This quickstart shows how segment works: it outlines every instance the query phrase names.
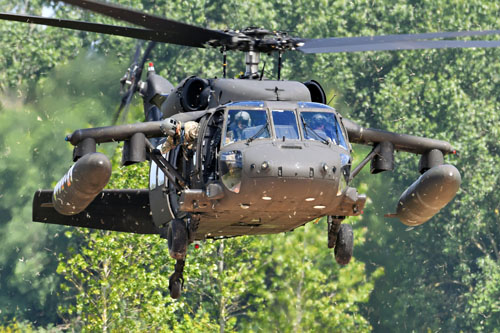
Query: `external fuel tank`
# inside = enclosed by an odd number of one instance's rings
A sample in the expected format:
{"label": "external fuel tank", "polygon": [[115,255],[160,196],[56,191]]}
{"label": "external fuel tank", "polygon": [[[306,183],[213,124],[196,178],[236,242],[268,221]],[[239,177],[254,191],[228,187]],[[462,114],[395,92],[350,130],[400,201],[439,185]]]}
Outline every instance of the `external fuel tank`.
{"label": "external fuel tank", "polygon": [[83,211],[103,189],[109,181],[111,174],[111,164],[108,158],[103,153],[90,153],[80,158],[69,170],[55,186],[52,198],[53,205],[57,212],[64,215],[74,215]]}
{"label": "external fuel tank", "polygon": [[402,223],[409,226],[417,226],[426,222],[436,214],[447,204],[454,198],[461,184],[461,177],[459,172],[453,165],[438,165],[430,169],[420,176],[412,185],[407,188],[401,196],[398,202],[397,209],[395,214],[387,214],[386,217],[398,217]]}

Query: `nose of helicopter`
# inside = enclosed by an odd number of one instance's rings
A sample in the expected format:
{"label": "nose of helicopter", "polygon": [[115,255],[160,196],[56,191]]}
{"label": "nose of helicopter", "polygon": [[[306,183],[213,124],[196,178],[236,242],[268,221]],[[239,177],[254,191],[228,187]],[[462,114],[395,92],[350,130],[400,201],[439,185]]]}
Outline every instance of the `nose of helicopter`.
{"label": "nose of helicopter", "polygon": [[340,151],[339,151],[321,143],[314,142],[308,143],[279,143],[273,142],[272,145],[268,144],[257,145],[250,147],[244,151],[244,163],[247,173],[250,178],[274,177],[279,177],[303,179],[311,179],[334,180],[340,167]]}
{"label": "nose of helicopter", "polygon": [[243,171],[240,195],[242,202],[252,202],[253,209],[281,210],[285,207],[292,209],[299,207],[306,207],[316,210],[326,209],[334,205],[334,200],[337,196],[341,174],[341,154],[346,154],[345,150],[335,146],[329,146],[319,142],[278,142],[266,143],[262,142],[251,145],[243,151]]}

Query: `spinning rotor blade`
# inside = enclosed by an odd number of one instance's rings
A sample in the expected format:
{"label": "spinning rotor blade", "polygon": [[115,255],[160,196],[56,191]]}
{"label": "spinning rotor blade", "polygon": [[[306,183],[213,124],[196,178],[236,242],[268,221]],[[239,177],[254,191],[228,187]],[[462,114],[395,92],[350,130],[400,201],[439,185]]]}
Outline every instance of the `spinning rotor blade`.
{"label": "spinning rotor blade", "polygon": [[[116,125],[121,113],[124,108],[127,110],[132,97],[134,93],[135,83],[136,78],[134,76],[135,67],[138,65],[137,63],[139,59],[142,44],[140,41],[137,45],[133,60],[128,70],[130,72],[131,78],[133,81],[131,85],[127,90],[123,96],[119,107],[115,113],[113,117],[112,125]],[[127,74],[126,74],[122,80],[127,80]],[[126,82],[123,82],[122,85],[126,84]]]}
{"label": "spinning rotor blade", "polygon": [[500,30],[488,30],[486,31],[470,31],[448,32],[426,33],[361,37],[314,39],[305,40],[304,45],[297,49],[305,53],[327,53],[350,52],[373,51],[398,50],[429,49],[454,48],[471,48],[478,47],[483,48],[500,46],[500,41],[479,41],[475,40],[471,41],[453,40],[431,40],[429,39],[437,39],[476,36],[482,36],[500,34]]}
{"label": "spinning rotor blade", "polygon": [[203,48],[209,45],[213,47],[223,46],[229,49],[243,51],[256,50],[260,52],[271,52],[281,50],[292,50],[297,49],[304,53],[326,53],[349,52],[404,50],[454,48],[487,48],[500,46],[500,40],[448,40],[451,38],[492,35],[500,34],[500,30],[445,32],[376,36],[315,39],[261,39],[265,34],[261,36],[252,29],[249,33],[241,32],[224,32],[203,28],[130,9],[119,5],[96,0],[60,0],[60,1],[116,19],[144,27],[145,29],[77,21],[48,18],[34,16],[0,13],[0,19],[47,25],[85,31],[116,35],[160,42]]}
{"label": "spinning rotor blade", "polygon": [[139,42],[136,48],[136,49],[133,60],[133,64],[137,64],[137,63],[139,59],[142,43],[143,42]]}
{"label": "spinning rotor blade", "polygon": [[131,87],[122,98],[122,100],[119,107],[115,113],[113,117],[112,125],[116,125],[117,124],[121,114],[123,110],[126,110],[122,113],[125,115],[121,118],[123,119],[128,112],[129,106],[132,98],[134,94]]}
{"label": "spinning rotor blade", "polygon": [[159,16],[148,14],[121,6],[113,4],[92,0],[60,0],[63,2],[107,16],[147,28],[153,32],[161,34],[163,38],[162,42],[202,48],[209,42],[229,39],[231,36],[225,33],[209,29],[202,28],[168,19]]}
{"label": "spinning rotor blade", "polygon": [[133,75],[132,79],[133,81],[130,87],[122,98],[121,104],[115,113],[112,124],[115,125],[118,121],[123,110],[122,120],[126,119],[128,112],[130,103],[133,96],[137,90],[138,83],[141,78],[143,69],[146,61],[156,44],[155,42],[150,42],[147,47],[139,64],[137,63],[140,54],[141,44],[139,43],[136,49],[133,62],[131,68],[137,65],[137,69],[131,74]]}
{"label": "spinning rotor blade", "polygon": [[154,42],[150,42],[147,47],[144,54],[140,64],[139,65],[139,70],[138,75],[140,80],[142,73],[143,69],[149,55],[153,49],[156,45],[156,43]]}
{"label": "spinning rotor blade", "polygon": [[104,24],[80,21],[60,19],[48,18],[36,16],[0,13],[0,19],[4,20],[13,21],[51,26],[83,31],[99,33],[126,37],[167,43],[171,43],[171,38],[167,36],[163,33],[145,29],[127,27]]}

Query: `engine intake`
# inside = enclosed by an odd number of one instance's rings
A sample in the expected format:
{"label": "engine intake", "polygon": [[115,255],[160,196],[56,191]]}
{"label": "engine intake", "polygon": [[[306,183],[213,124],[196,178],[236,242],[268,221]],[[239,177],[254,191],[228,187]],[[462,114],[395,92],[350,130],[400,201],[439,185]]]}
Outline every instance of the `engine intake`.
{"label": "engine intake", "polygon": [[318,82],[314,80],[311,80],[303,83],[306,86],[310,93],[311,97],[311,101],[314,102],[318,103],[327,104],[326,97],[326,95],[322,87]]}
{"label": "engine intake", "polygon": [[187,79],[182,89],[181,100],[181,104],[184,110],[189,112],[203,110],[207,108],[209,101],[210,93],[210,89],[209,84],[207,80],[195,77]]}

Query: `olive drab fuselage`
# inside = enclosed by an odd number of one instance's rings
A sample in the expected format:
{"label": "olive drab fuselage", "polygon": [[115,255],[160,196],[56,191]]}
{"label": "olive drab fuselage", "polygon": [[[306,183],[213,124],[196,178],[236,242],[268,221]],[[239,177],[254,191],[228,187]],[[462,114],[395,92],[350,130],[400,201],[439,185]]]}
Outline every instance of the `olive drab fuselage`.
{"label": "olive drab fuselage", "polygon": [[[181,166],[190,183],[189,189],[174,194],[168,180],[159,175],[154,161],[151,166],[151,206],[154,223],[159,226],[184,213],[200,214],[200,221],[196,238],[276,233],[291,230],[313,219],[327,215],[359,215],[364,205],[365,197],[352,191],[346,197],[348,177],[351,165],[350,149],[340,117],[335,110],[322,104],[307,102],[276,102],[251,101],[231,103],[206,112],[200,120],[198,143],[191,151],[181,145],[168,153],[167,159],[173,164]],[[260,127],[256,123],[242,131],[247,136],[236,140],[232,139],[231,117],[242,113],[250,114],[263,113],[266,120],[261,126],[266,126],[265,132],[252,140],[251,135],[256,135]],[[313,137],[314,129],[308,129],[304,118],[310,119],[312,115],[323,115],[330,119],[334,134],[326,135],[325,141]],[[278,124],[279,115],[288,113],[289,123]],[[186,155],[191,156],[188,163],[184,163]],[[216,191],[216,197],[208,191]]]}

